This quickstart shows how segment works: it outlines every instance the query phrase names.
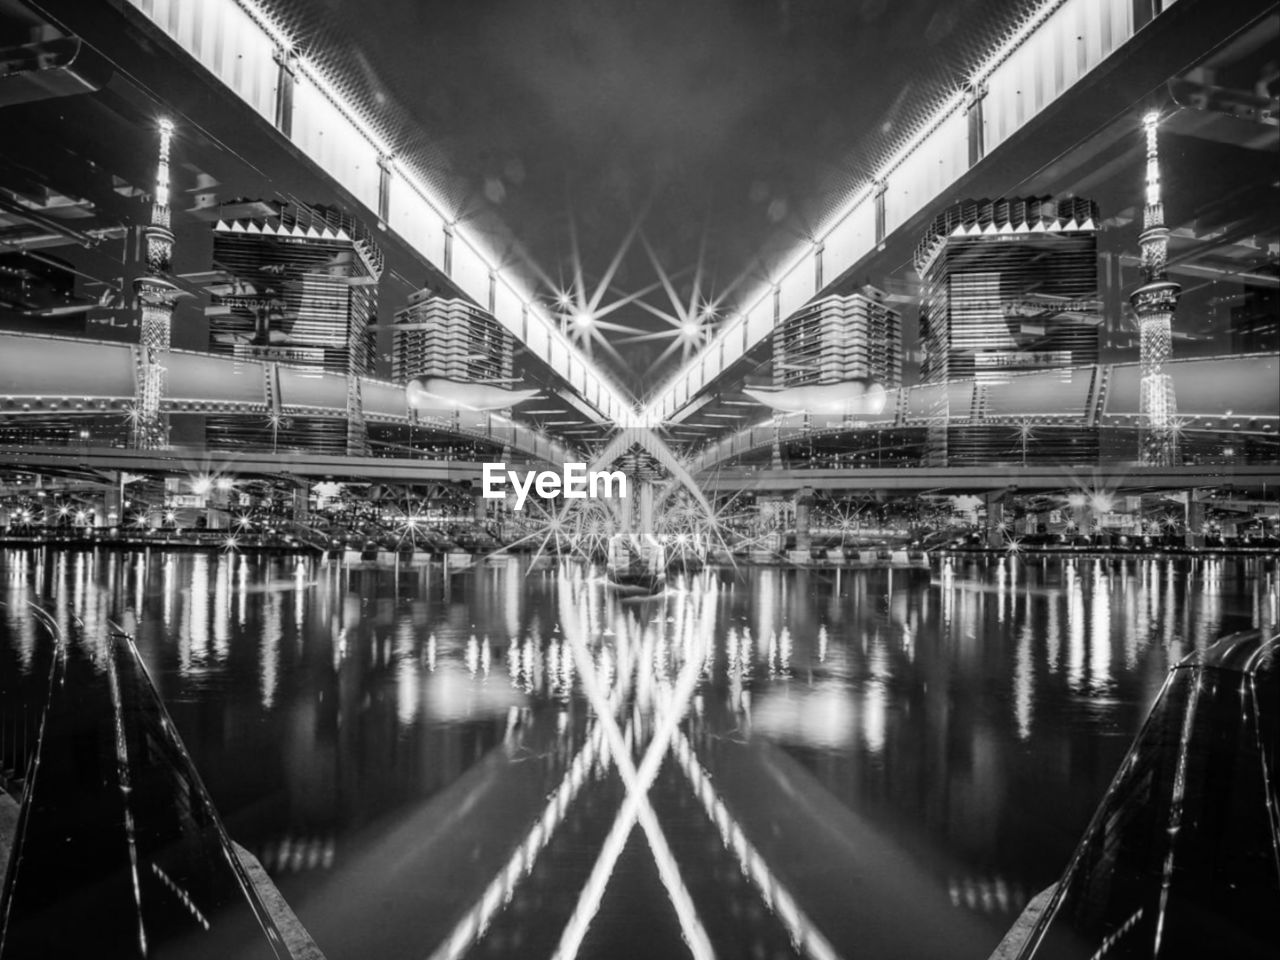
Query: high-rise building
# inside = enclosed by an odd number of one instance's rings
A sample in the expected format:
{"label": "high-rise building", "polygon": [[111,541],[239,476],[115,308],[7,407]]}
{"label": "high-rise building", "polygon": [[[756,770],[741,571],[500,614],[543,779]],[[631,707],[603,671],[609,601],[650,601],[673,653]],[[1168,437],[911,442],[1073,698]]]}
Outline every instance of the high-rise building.
{"label": "high-rise building", "polygon": [[860,380],[870,381],[887,388],[901,385],[902,368],[901,315],[887,305],[885,292],[867,286],[846,295],[831,295],[811,302],[780,325],[774,336],[773,377],[775,387],[782,388]]}
{"label": "high-rise building", "polygon": [[1236,302],[1230,309],[1231,351],[1237,353],[1274,352],[1280,349],[1280,291],[1275,287],[1265,287],[1246,285],[1241,293],[1234,298]]}
{"label": "high-rise building", "polygon": [[392,330],[392,378],[400,384],[434,377],[464,382],[482,382],[495,383],[511,379],[513,369],[513,337],[491,314],[465,299],[442,296],[428,287],[411,294],[407,306],[397,313]]}
{"label": "high-rise building", "polygon": [[[1083,198],[967,200],[947,208],[934,221],[916,250],[915,265],[924,285],[920,314],[923,382],[936,383],[970,379],[988,383],[1004,381],[1010,374],[1050,369],[1063,369],[1098,363],[1098,326],[1101,320],[1098,279],[1097,236],[1099,217],[1096,204]],[[950,411],[945,391],[940,393],[929,430],[928,461],[935,464],[996,462],[1026,453],[1007,428],[954,423],[968,418],[970,411]],[[1090,431],[1045,431],[1036,452],[1056,459],[1096,457],[1096,436]]]}
{"label": "high-rise building", "polygon": [[212,353],[270,361],[344,374],[348,377],[347,424],[299,424],[299,433],[311,433],[320,446],[332,446],[335,438],[325,436],[344,428],[348,453],[363,452],[366,440],[358,377],[372,372],[369,326],[376,319],[378,282],[383,267],[382,254],[359,222],[331,207],[259,201],[225,205],[215,226],[213,250],[215,281],[208,287],[212,299],[207,311]]}

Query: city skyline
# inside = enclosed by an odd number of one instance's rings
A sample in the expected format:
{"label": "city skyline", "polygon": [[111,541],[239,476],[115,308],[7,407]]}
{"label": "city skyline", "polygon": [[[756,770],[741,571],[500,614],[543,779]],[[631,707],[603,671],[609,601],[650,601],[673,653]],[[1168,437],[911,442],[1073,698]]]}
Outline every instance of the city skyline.
{"label": "city skyline", "polygon": [[1280,735],[1280,81],[1278,0],[567,1],[533,6],[499,0],[0,0],[0,251],[0,960],[99,955],[126,960],[841,960],[1271,960],[1280,887],[1276,756]]}

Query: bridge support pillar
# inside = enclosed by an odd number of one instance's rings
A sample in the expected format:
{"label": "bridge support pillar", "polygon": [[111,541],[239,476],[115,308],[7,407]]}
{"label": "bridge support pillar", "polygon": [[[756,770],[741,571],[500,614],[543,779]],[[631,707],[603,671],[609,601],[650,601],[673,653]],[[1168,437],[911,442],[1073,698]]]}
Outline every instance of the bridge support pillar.
{"label": "bridge support pillar", "polygon": [[626,535],[635,532],[636,514],[634,507],[638,491],[632,488],[629,496],[620,500],[618,519],[620,532]]}
{"label": "bridge support pillar", "polygon": [[639,525],[641,534],[650,535],[655,534],[654,509],[654,491],[652,482],[641,481],[637,486]]}
{"label": "bridge support pillar", "polygon": [[304,524],[309,523],[310,509],[310,485],[304,482],[295,487],[292,492],[292,518],[295,523]]}
{"label": "bridge support pillar", "polygon": [[274,122],[277,129],[287,137],[292,137],[294,97],[294,88],[297,65],[296,57],[292,52],[277,48],[273,55],[278,67]]}
{"label": "bridge support pillar", "polygon": [[1095,531],[1095,517],[1088,501],[1080,503],[1073,503],[1069,505],[1071,520],[1077,534],[1084,536],[1091,536]]}
{"label": "bridge support pillar", "polygon": [[116,526],[121,522],[122,512],[122,501],[117,487],[104,491],[102,509],[94,514],[94,525],[99,528],[107,528]]}
{"label": "bridge support pillar", "polygon": [[757,498],[757,509],[762,528],[765,534],[762,545],[763,549],[776,553],[782,551],[785,546],[785,529],[787,517],[787,503],[785,498],[777,496]]}
{"label": "bridge support pillar", "polygon": [[95,520],[95,525],[99,527],[114,527],[124,525],[124,505],[123,475],[115,472],[112,476],[112,486],[104,490],[102,508],[97,514]]}
{"label": "bridge support pillar", "polygon": [[1185,515],[1185,546],[1190,547],[1199,547],[1204,545],[1205,508],[1203,501],[1197,500],[1194,491],[1188,491],[1187,495]]}
{"label": "bridge support pillar", "polygon": [[812,488],[804,488],[795,497],[795,524],[796,538],[795,549],[799,551],[809,551],[812,542],[811,533],[811,510],[814,499]]}
{"label": "bridge support pillar", "polygon": [[992,549],[1003,549],[1006,543],[1005,532],[1006,528],[1005,517],[1005,506],[1003,494],[989,494],[986,499],[986,545]]}
{"label": "bridge support pillar", "polygon": [[229,520],[230,496],[231,492],[230,488],[224,489],[214,486],[209,490],[205,500],[205,529],[210,530],[220,530],[227,529],[230,524]]}
{"label": "bridge support pillar", "polygon": [[986,154],[984,133],[985,129],[983,113],[983,102],[987,93],[987,85],[970,83],[966,86],[964,108],[967,120],[968,161],[970,168],[980,161]]}
{"label": "bridge support pillar", "polygon": [[472,487],[473,505],[472,520],[479,525],[484,525],[488,519],[488,501],[483,495],[483,488],[477,485]]}

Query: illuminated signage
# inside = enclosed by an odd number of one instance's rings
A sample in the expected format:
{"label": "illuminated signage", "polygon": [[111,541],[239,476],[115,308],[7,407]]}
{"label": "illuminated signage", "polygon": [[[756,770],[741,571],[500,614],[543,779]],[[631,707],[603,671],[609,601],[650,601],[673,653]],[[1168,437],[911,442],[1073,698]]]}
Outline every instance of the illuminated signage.
{"label": "illuminated signage", "polygon": [[292,346],[269,346],[237,343],[234,347],[235,359],[272,361],[290,363],[323,363],[325,356],[324,350],[320,348]]}
{"label": "illuminated signage", "polygon": [[1092,315],[1101,312],[1102,304],[1097,300],[1071,300],[1025,298],[1003,302],[1002,309],[1004,316],[1013,318],[1024,317],[1042,317],[1085,314]]}
{"label": "illuminated signage", "polygon": [[1072,353],[1068,350],[1021,352],[1015,351],[995,351],[974,354],[975,369],[1016,369],[1020,368],[1035,369],[1051,368],[1072,365]]}

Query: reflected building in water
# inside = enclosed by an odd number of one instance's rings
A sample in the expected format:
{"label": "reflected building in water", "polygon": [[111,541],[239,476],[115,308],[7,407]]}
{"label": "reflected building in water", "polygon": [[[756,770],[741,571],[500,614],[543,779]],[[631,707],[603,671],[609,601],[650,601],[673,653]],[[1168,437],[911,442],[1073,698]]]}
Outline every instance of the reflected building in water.
{"label": "reflected building in water", "polygon": [[[79,637],[91,662],[102,662],[91,625],[117,619],[128,626],[233,836],[261,856],[315,937],[355,945],[351,913],[374,908],[386,883],[426,883],[437,906],[428,917],[397,912],[385,933],[449,944],[456,923],[491,919],[484,950],[527,937],[553,948],[566,931],[615,930],[608,892],[639,869],[631,855],[590,870],[624,806],[641,818],[648,803],[665,836],[652,847],[660,875],[694,907],[672,935],[833,945],[842,950],[865,935],[866,912],[853,930],[846,899],[795,870],[820,852],[837,870],[852,836],[860,863],[909,855],[921,868],[900,881],[939,929],[975,945],[998,936],[1028,898],[1053,881],[1172,663],[1231,629],[1276,625],[1277,571],[1253,560],[1001,558],[945,561],[932,575],[897,571],[722,571],[682,581],[657,602],[622,603],[586,570],[529,570],[521,560],[458,572],[439,565],[395,571],[238,555],[41,554],[10,551],[3,555],[5,696],[33,699],[49,649],[14,615],[15,604],[38,600]],[[658,768],[647,788],[628,784],[598,717],[611,710],[641,778],[646,745],[667,736],[674,765]],[[764,898],[774,908],[736,932],[725,909],[739,898]],[[689,685],[683,733],[663,725],[681,683]],[[424,881],[430,862],[473,862],[468,872]],[[575,902],[553,897],[543,877],[582,893]],[[747,887],[731,896],[711,877],[744,876]],[[689,852],[709,845],[722,852],[696,868]],[[867,898],[895,918],[893,903]]]}

